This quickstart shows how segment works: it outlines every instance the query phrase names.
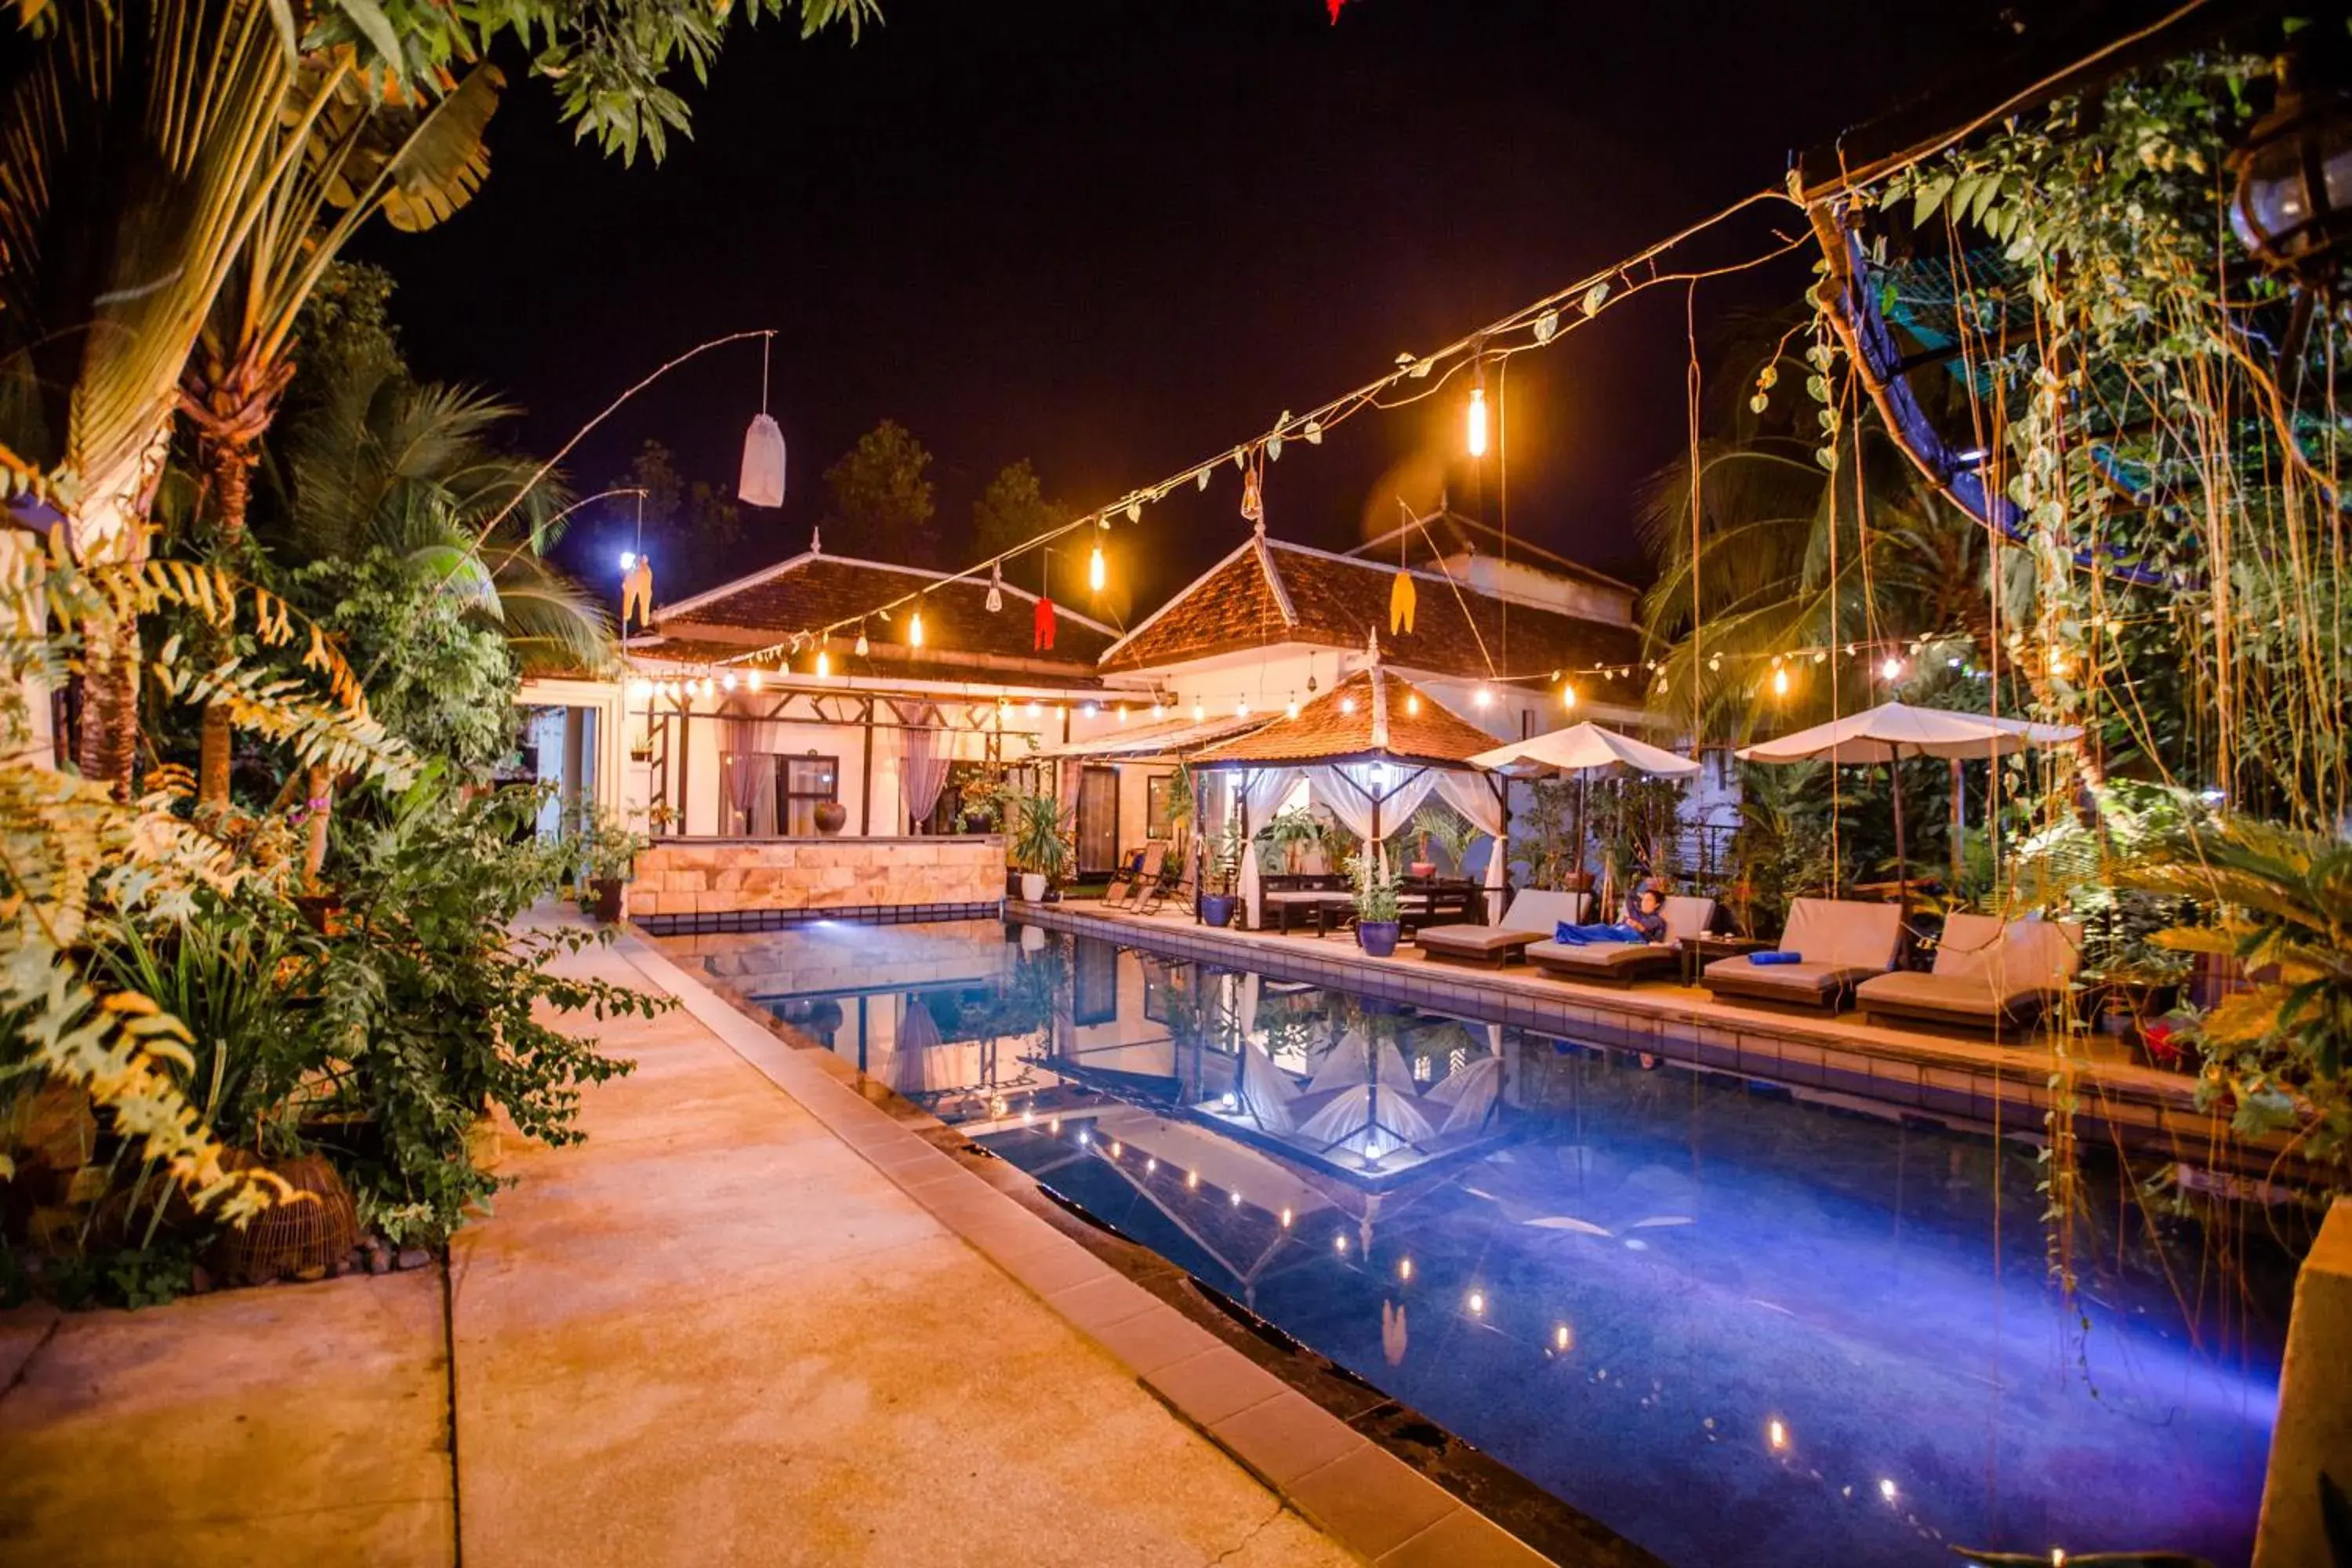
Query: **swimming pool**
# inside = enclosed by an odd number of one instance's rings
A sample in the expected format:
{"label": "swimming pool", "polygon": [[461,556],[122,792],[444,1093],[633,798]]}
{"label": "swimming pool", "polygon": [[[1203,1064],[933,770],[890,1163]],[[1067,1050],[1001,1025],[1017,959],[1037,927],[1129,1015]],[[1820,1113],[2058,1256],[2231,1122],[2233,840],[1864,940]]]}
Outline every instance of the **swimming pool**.
{"label": "swimming pool", "polygon": [[1044,1184],[1673,1564],[1949,1563],[1951,1542],[2039,1553],[2163,1546],[2235,1564],[2248,1559],[2275,1402],[2285,1275],[2277,1259],[2213,1268],[2222,1240],[2142,1208],[2111,1172],[2074,1228],[2075,1292],[2050,1285],[2035,1148],[1542,1035],[992,921],[668,939],[662,945],[1031,1173]]}

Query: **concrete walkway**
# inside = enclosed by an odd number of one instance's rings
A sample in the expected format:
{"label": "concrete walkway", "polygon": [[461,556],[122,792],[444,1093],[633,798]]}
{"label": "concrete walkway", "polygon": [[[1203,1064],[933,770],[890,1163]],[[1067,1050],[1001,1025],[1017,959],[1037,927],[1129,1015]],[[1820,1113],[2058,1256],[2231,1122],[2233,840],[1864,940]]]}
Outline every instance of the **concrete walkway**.
{"label": "concrete walkway", "polygon": [[[0,1314],[0,1563],[485,1564],[817,1563],[1337,1564],[1357,1562],[1153,1396],[1133,1373],[940,1222],[697,1018],[681,1011],[611,1031],[637,1072],[587,1095],[584,1146],[512,1152],[505,1171],[521,1184],[452,1248],[446,1326],[442,1277],[432,1271],[212,1296],[137,1313]],[[667,966],[609,951],[583,956],[583,968],[635,985]]]}

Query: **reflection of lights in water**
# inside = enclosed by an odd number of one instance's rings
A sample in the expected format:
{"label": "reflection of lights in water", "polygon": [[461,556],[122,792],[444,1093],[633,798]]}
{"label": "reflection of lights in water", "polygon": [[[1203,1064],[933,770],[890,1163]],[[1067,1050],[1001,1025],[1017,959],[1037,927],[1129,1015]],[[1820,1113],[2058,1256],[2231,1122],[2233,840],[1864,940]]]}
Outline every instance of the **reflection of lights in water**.
{"label": "reflection of lights in water", "polygon": [[1089,1131],[1082,1130],[1077,1133],[1077,1142],[1081,1146],[1091,1146],[1091,1134]]}
{"label": "reflection of lights in water", "polygon": [[1055,1117],[1049,1121],[1049,1133],[1058,1136],[1062,1125],[1060,1117]]}
{"label": "reflection of lights in water", "polygon": [[1237,1098],[1233,1092],[1225,1092],[1221,1098],[1221,1103],[1223,1109],[1230,1110],[1237,1108]]}
{"label": "reflection of lights in water", "polygon": [[1284,1228],[1288,1228],[1293,1223],[1293,1210],[1286,1205],[1279,1213],[1279,1224]]}
{"label": "reflection of lights in water", "polygon": [[1337,1234],[1334,1237],[1334,1243],[1335,1250],[1342,1254],[1346,1253],[1348,1249],[1348,1237],[1343,1234]]}
{"label": "reflection of lights in water", "polygon": [[1123,1158],[1123,1142],[1114,1140],[1110,1146],[1110,1156],[1114,1159]]}
{"label": "reflection of lights in water", "polygon": [[1789,1445],[1789,1436],[1787,1428],[1781,1420],[1774,1418],[1768,1423],[1767,1433],[1769,1447],[1776,1452],[1786,1450]]}
{"label": "reflection of lights in water", "polygon": [[1188,1189],[1197,1189],[1200,1184],[1200,1177],[1197,1170],[1188,1172],[1185,1184]]}
{"label": "reflection of lights in water", "polygon": [[1554,1335],[1554,1346],[1557,1351],[1564,1353],[1573,1346],[1573,1334],[1569,1325],[1562,1323],[1556,1326]]}
{"label": "reflection of lights in water", "polygon": [[1147,1174],[1157,1173],[1157,1161],[1155,1156],[1147,1158],[1146,1171]]}
{"label": "reflection of lights in water", "polygon": [[997,1098],[992,1103],[992,1115],[1000,1119],[1007,1114],[1009,1109],[1008,1102],[1002,1098]]}
{"label": "reflection of lights in water", "polygon": [[2051,1563],[2053,1568],[2063,1568],[2067,1560],[2066,1553],[2063,1548],[2053,1547],[2051,1552]]}
{"label": "reflection of lights in water", "polygon": [[1413,1273],[1413,1264],[1409,1257],[1401,1260],[1399,1268],[1399,1274],[1402,1280],[1410,1281]]}
{"label": "reflection of lights in water", "polygon": [[1483,1315],[1486,1306],[1486,1299],[1483,1291],[1474,1290],[1468,1295],[1467,1303],[1469,1311],[1475,1315]]}
{"label": "reflection of lights in water", "polygon": [[1242,1195],[1237,1192],[1231,1192],[1228,1198],[1229,1206],[1239,1208],[1243,1201]]}
{"label": "reflection of lights in water", "polygon": [[1891,1503],[1896,1500],[1898,1493],[1896,1483],[1891,1479],[1881,1479],[1878,1484],[1879,1492],[1883,1499]]}
{"label": "reflection of lights in water", "polygon": [[1024,1109],[1022,1117],[1023,1125],[1034,1124],[1034,1110]]}

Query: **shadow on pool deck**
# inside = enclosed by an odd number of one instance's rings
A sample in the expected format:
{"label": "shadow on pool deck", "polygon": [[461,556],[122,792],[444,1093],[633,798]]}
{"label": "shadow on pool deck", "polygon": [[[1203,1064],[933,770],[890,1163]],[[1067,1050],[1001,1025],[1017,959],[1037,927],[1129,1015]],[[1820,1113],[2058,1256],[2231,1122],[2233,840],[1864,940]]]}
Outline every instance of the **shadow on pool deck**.
{"label": "shadow on pool deck", "polygon": [[[1132,1372],[943,1224],[886,1170],[899,1150],[877,1136],[854,1148],[689,1012],[604,1027],[605,1047],[637,1061],[636,1073],[586,1094],[583,1146],[512,1152],[504,1171],[521,1182],[452,1247],[449,1279],[450,1377],[438,1271],[215,1295],[137,1313],[0,1314],[0,1563],[1343,1563],[1356,1561],[1148,1391]],[[667,966],[632,942],[572,962],[639,986]],[[1396,1541],[1467,1564],[1450,1546],[1475,1520],[1446,1515]]]}

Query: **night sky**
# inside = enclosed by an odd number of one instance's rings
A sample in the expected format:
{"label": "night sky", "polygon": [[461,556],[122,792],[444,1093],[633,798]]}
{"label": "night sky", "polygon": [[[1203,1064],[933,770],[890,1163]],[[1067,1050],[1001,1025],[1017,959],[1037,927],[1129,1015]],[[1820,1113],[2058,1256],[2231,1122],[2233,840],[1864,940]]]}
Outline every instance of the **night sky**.
{"label": "night sky", "polygon": [[[626,384],[699,340],[738,328],[777,328],[771,403],[791,446],[790,493],[781,512],[753,512],[735,554],[667,564],[663,598],[800,551],[823,507],[821,471],[878,417],[897,417],[931,447],[947,564],[960,565],[970,500],[1004,462],[1030,458],[1055,496],[1091,507],[1181,468],[1377,374],[1404,350],[1428,350],[1783,176],[1791,152],[1821,143],[2008,46],[1989,5],[1900,6],[1853,0],[1598,6],[1557,0],[1351,0],[1334,27],[1320,0],[886,0],[887,27],[801,43],[785,26],[737,30],[695,108],[695,139],[631,170],[569,141],[543,83],[519,83],[494,123],[492,177],[467,212],[420,237],[375,233],[360,250],[402,280],[395,310],[419,374],[488,385],[526,407],[520,444],[550,452]],[[1510,370],[1508,521],[1514,534],[1639,580],[1632,492],[1685,444],[1683,294],[1657,289]],[[1460,444],[1458,398],[1356,421],[1317,450],[1294,446],[1268,474],[1268,527],[1280,536],[1343,548],[1395,517],[1396,466]],[[605,483],[647,437],[671,445],[687,474],[730,484],[743,428],[759,395],[756,343],[709,355],[630,405],[567,465],[579,492]],[[1173,499],[1112,540],[1118,581],[1143,611],[1244,535],[1231,468],[1207,496]],[[1806,254],[1698,295],[1703,359],[1735,315],[1793,300],[1810,279]],[[1759,253],[1798,216],[1776,207],[1701,246],[1693,259],[1718,263]],[[582,535],[573,564],[607,579],[613,564]],[[1492,521],[1503,504],[1490,465],[1480,503]]]}

